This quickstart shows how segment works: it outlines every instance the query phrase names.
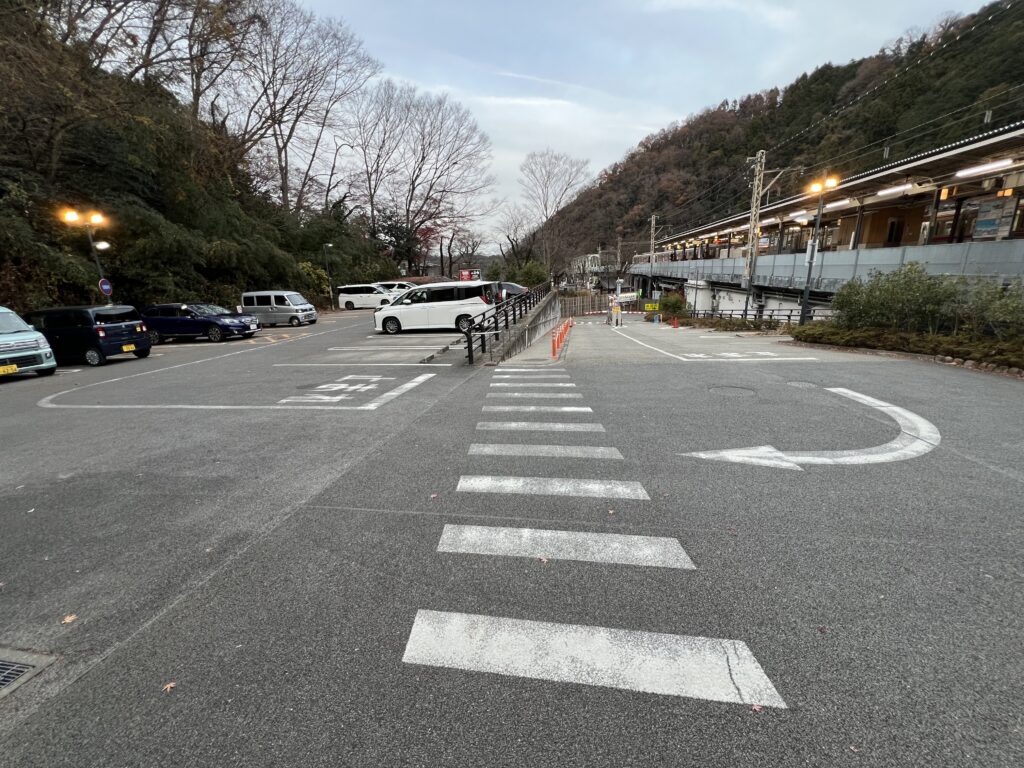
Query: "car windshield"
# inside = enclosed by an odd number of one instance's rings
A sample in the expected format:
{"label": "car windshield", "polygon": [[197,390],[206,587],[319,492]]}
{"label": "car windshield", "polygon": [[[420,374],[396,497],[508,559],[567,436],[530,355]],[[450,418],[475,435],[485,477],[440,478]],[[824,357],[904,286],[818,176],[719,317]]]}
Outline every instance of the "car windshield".
{"label": "car windshield", "polygon": [[110,309],[94,311],[94,318],[96,323],[102,325],[109,324],[135,322],[141,319],[139,313],[132,307],[116,307]]}
{"label": "car windshield", "polygon": [[309,304],[309,302],[300,294],[297,293],[287,294],[286,297],[292,306],[299,306]]}
{"label": "car windshield", "polygon": [[190,305],[194,311],[201,315],[228,315],[233,314],[228,310],[218,305],[206,304],[196,304],[194,305]]}
{"label": "car windshield", "polygon": [[0,334],[10,334],[24,331],[33,330],[30,326],[25,323],[18,315],[10,312],[2,312],[0,315]]}

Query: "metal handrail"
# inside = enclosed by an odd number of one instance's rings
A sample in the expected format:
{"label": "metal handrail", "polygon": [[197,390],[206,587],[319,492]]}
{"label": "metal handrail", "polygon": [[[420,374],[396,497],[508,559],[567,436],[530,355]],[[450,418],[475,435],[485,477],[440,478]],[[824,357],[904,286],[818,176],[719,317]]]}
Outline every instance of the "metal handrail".
{"label": "metal handrail", "polygon": [[551,290],[550,282],[546,282],[523,293],[496,304],[471,317],[471,325],[463,332],[466,337],[467,360],[474,365],[475,357],[474,353],[477,346],[483,354],[487,351],[488,336],[493,336],[492,343],[499,341],[501,334],[522,320]]}

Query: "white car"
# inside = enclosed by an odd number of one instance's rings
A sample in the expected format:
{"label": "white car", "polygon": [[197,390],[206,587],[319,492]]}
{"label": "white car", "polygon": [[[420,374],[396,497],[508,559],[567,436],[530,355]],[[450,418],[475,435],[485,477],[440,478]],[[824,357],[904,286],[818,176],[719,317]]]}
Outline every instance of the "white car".
{"label": "white car", "polygon": [[400,281],[394,282],[376,282],[372,284],[381,287],[386,291],[394,294],[403,293],[408,290],[415,288],[416,284]]}
{"label": "white car", "polygon": [[374,308],[388,304],[395,295],[375,284],[352,284],[338,287],[338,307],[350,310],[364,308]]}
{"label": "white car", "polygon": [[430,328],[465,331],[475,322],[479,322],[479,316],[493,306],[499,291],[497,283],[486,281],[460,281],[429,284],[416,287],[396,297],[389,305],[378,308],[374,314],[375,329],[388,334],[396,334],[403,330],[426,329]]}

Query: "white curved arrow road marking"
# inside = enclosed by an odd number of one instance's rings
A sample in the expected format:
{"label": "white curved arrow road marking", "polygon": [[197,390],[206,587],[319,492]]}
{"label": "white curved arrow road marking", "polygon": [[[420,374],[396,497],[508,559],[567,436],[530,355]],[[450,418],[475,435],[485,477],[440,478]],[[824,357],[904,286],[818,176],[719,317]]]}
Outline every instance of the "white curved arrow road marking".
{"label": "white curved arrow road marking", "polygon": [[853,450],[807,452],[797,451],[783,452],[770,445],[714,451],[679,454],[705,459],[757,465],[802,471],[804,465],[857,465],[901,461],[921,456],[931,451],[941,443],[940,432],[931,422],[908,410],[844,388],[827,388],[832,392],[881,411],[895,420],[902,431],[893,441],[878,446]]}

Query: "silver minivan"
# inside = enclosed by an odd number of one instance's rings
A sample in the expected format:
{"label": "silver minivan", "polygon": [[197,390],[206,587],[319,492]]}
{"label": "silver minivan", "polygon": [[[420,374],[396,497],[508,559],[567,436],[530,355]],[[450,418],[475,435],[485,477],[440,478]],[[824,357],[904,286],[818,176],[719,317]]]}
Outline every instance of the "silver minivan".
{"label": "silver minivan", "polygon": [[263,326],[274,326],[286,324],[297,327],[304,323],[315,324],[318,316],[314,306],[297,292],[285,290],[251,291],[241,294],[243,311],[256,316]]}

